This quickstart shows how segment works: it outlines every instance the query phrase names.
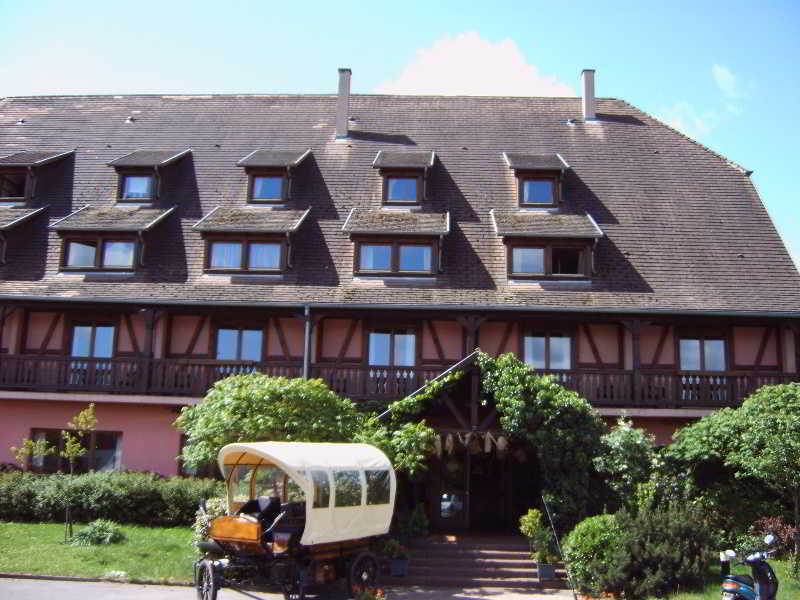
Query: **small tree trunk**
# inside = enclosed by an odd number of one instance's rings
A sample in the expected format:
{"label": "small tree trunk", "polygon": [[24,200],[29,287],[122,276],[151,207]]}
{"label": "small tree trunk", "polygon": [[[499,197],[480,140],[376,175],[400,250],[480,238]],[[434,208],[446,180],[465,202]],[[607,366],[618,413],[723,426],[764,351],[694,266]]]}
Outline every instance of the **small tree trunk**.
{"label": "small tree trunk", "polygon": [[800,553],[800,490],[796,490],[794,497],[794,550],[796,560]]}

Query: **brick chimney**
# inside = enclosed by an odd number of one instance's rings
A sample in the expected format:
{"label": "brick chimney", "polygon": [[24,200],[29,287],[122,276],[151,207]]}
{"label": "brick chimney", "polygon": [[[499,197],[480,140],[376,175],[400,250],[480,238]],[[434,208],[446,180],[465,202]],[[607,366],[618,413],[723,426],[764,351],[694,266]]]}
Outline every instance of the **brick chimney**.
{"label": "brick chimney", "polygon": [[335,136],[336,140],[343,140],[349,137],[348,121],[349,117],[350,84],[351,76],[351,70],[348,68],[339,68],[339,84],[336,115],[336,125]]}

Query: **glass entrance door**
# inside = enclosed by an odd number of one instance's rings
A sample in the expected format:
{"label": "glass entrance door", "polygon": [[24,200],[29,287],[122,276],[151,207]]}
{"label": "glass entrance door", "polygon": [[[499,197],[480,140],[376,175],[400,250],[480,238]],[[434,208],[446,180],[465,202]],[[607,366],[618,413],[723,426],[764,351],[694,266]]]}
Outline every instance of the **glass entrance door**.
{"label": "glass entrance door", "polygon": [[434,526],[441,531],[453,531],[467,529],[469,525],[469,455],[465,453],[454,453],[450,455],[444,455],[437,462],[438,485],[434,485],[434,495],[432,507]]}

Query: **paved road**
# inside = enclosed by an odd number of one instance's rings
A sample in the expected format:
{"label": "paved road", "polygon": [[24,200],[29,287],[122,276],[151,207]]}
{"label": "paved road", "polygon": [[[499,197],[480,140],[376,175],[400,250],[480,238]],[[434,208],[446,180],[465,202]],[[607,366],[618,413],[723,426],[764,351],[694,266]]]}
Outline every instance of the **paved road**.
{"label": "paved road", "polygon": [[[195,600],[195,589],[188,587],[139,585],[134,584],[49,581],[26,579],[0,579],[0,598],[6,600]],[[482,589],[461,589],[399,588],[395,590],[388,590],[388,600],[573,600],[571,592],[560,590],[537,591],[528,593],[522,590]],[[219,594],[219,600],[282,600],[282,594],[222,589]],[[342,591],[324,596],[318,596],[319,600],[346,600]]]}

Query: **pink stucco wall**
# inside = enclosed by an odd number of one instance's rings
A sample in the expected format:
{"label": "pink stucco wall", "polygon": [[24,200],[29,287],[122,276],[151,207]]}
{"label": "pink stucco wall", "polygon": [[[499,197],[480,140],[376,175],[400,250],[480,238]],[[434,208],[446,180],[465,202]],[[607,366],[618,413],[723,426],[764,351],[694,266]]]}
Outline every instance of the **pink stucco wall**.
{"label": "pink stucco wall", "polygon": [[[505,350],[500,348],[507,327],[507,323],[501,322],[490,321],[483,324],[480,329],[480,345],[482,350],[489,354],[494,355],[511,352],[521,357],[519,349],[519,330],[516,324],[512,327]],[[469,353],[472,349],[467,350]]]}
{"label": "pink stucco wall", "polygon": [[[664,332],[664,327],[660,325],[656,326],[642,326],[640,334],[640,339],[641,365],[654,365],[655,355]],[[675,363],[675,342],[671,326],[665,340],[660,356],[656,364],[662,366],[673,366]]]}
{"label": "pink stucco wall", "polygon": [[[178,464],[175,458],[180,453],[180,432],[171,425],[177,416],[173,407],[155,405],[113,404],[96,404],[97,430],[121,432],[121,461],[123,468],[131,470],[149,470],[168,475],[178,475]],[[89,399],[85,402],[60,402],[28,400],[5,400],[3,402],[3,417],[0,421],[0,462],[15,462],[8,448],[13,445],[18,446],[23,438],[30,437],[32,428],[63,428],[69,420],[88,405]]]}
{"label": "pink stucco wall", "polygon": [[[203,320],[205,317],[195,316],[185,316],[181,315],[172,317],[171,322],[171,331],[169,351],[170,354],[186,354],[199,321]],[[192,353],[193,356],[206,356],[210,350],[210,323],[206,321],[203,326]]]}
{"label": "pink stucco wall", "polygon": [[[614,325],[606,325],[587,325],[601,360],[603,364],[617,364],[619,361],[619,333],[618,328]],[[578,362],[584,364],[597,364],[591,345],[583,327],[578,328]]]}
{"label": "pink stucco wall", "polygon": [[276,327],[276,323],[280,324],[290,356],[296,359],[302,359],[304,348],[304,324],[302,320],[293,318],[277,318],[272,320],[269,328],[267,345],[269,358],[283,358],[283,351]]}
{"label": "pink stucco wall", "polygon": [[18,309],[12,312],[7,316],[3,327],[1,348],[12,354],[18,352],[17,343],[22,316],[22,311]]}
{"label": "pink stucco wall", "polygon": [[[434,328],[446,362],[454,362],[461,358],[462,350],[462,328],[460,324],[454,321],[432,321],[431,323]],[[422,344],[422,355],[424,360],[439,360],[439,355],[430,329],[427,324],[423,327]]]}
{"label": "pink stucco wall", "polygon": [[[320,329],[321,343],[320,354],[322,359],[336,359],[345,340],[352,322],[350,319],[325,319],[321,322]],[[363,337],[362,330],[362,324],[360,321],[355,330],[350,343],[345,353],[345,358],[352,359],[360,359],[362,356]]]}
{"label": "pink stucco wall", "polygon": [[138,347],[139,352],[145,352],[145,344],[146,340],[145,327],[145,317],[139,313],[130,313],[131,326],[136,343],[136,346],[131,339],[125,318],[121,316],[119,323],[119,331],[117,349],[120,352],[134,352],[134,348]]}
{"label": "pink stucco wall", "polygon": [[[60,350],[63,346],[64,324],[64,316],[57,313],[43,312],[31,312],[29,315],[26,348],[28,351],[37,352],[41,350]],[[56,315],[59,317],[57,325],[50,340],[45,349],[41,347],[46,338],[48,332]]]}
{"label": "pink stucco wall", "polygon": [[[733,332],[734,354],[734,361],[736,365],[754,365],[756,361],[758,353],[765,331],[765,327],[734,327]],[[776,335],[774,330],[772,330],[763,354],[761,366],[777,366],[778,362],[777,343]]]}

